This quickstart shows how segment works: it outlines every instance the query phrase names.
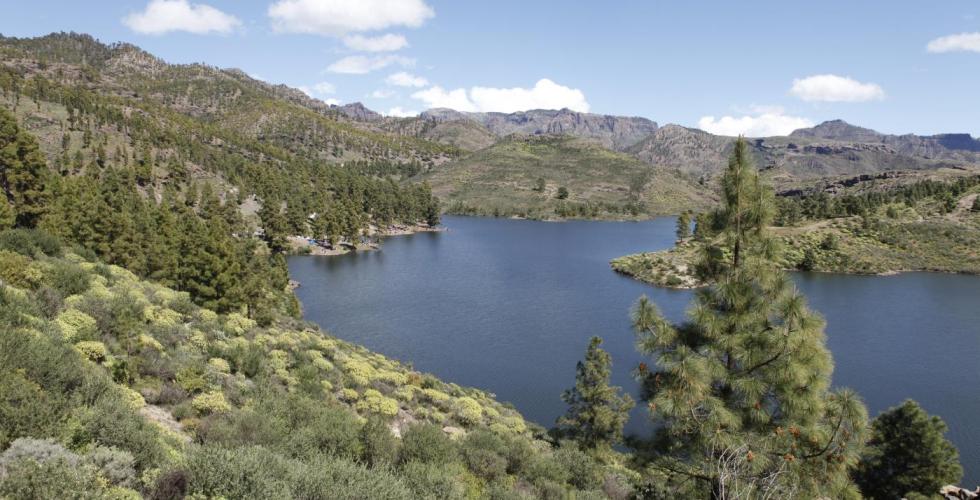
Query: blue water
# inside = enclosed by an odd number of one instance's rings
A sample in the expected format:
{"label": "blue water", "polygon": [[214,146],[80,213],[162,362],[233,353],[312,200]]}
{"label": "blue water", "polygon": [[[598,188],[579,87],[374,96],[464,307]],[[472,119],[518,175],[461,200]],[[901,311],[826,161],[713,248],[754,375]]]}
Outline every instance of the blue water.
{"label": "blue water", "polygon": [[[290,257],[290,276],[303,284],[297,291],[307,318],[334,334],[415,366],[449,381],[485,389],[514,404],[529,419],[549,427],[565,409],[559,394],[573,384],[575,367],[592,335],[601,336],[614,361],[614,383],[637,395],[630,371],[644,358],[635,351],[628,310],[639,296],[646,293],[671,319],[681,320],[692,293],[649,286],[611,272],[607,261],[620,255],[669,247],[673,244],[674,219],[664,218],[641,222],[545,222],[482,218],[446,217],[444,223],[450,231],[388,238],[380,251],[329,257]],[[968,486],[980,480],[980,402],[980,277],[911,272],[889,277],[797,274],[793,276],[813,307],[826,317],[829,345],[836,359],[835,384],[855,388],[865,399],[872,415],[907,398],[917,399],[929,412],[941,415],[950,427],[949,436],[959,448]],[[643,405],[633,411],[626,431],[643,434],[651,427]]]}

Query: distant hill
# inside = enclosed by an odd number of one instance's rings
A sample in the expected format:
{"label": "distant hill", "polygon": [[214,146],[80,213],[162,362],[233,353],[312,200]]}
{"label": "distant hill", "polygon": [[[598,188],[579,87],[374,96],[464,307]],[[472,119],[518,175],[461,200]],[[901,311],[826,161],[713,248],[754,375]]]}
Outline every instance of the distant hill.
{"label": "distant hill", "polygon": [[[604,148],[598,141],[562,135],[512,135],[495,144],[458,160],[437,166],[423,176],[450,211],[491,215],[540,217],[547,218],[556,215],[610,218],[678,213],[682,210],[704,208],[710,201],[712,196],[707,188],[698,184],[691,178],[671,169],[653,167],[629,155]],[[559,190],[563,187],[568,190],[567,200],[559,200]],[[543,182],[543,189],[537,190],[539,182]]]}

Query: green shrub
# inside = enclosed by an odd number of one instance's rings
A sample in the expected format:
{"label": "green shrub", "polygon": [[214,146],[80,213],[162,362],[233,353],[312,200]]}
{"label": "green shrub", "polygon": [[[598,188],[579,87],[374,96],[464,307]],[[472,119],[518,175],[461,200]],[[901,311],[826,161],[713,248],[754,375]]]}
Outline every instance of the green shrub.
{"label": "green shrub", "polygon": [[44,278],[45,282],[58,291],[65,297],[73,295],[81,294],[88,290],[90,286],[90,274],[79,266],[73,264],[62,262],[56,262],[46,274]]}
{"label": "green shrub", "polygon": [[399,462],[403,464],[411,462],[432,463],[450,463],[457,459],[457,452],[455,443],[437,426],[429,424],[418,424],[409,428],[405,433],[402,440],[402,444],[399,454]]}
{"label": "green shrub", "polygon": [[14,229],[0,232],[0,249],[7,250],[27,256],[35,256],[39,254],[43,254],[52,257],[58,257],[62,255],[62,244],[57,238],[41,230],[33,229]]}
{"label": "green shrub", "polygon": [[[362,456],[362,446],[359,434],[360,426],[355,417],[349,410],[335,406],[321,406],[308,422],[301,424],[295,429],[290,432],[286,446],[290,456],[307,459],[317,456],[341,457],[350,460],[356,460]],[[292,413],[289,417],[296,418],[298,414]]]}
{"label": "green shrub", "polygon": [[360,431],[360,437],[362,448],[362,457],[364,462],[370,466],[387,465],[393,464],[397,461],[398,443],[385,419],[376,416],[368,419]]}
{"label": "green shrub", "polygon": [[187,459],[185,470],[187,477],[187,493],[202,495],[209,497],[242,498],[290,498],[291,490],[289,480],[292,465],[287,459],[264,448],[255,446],[232,449],[205,446],[190,453]]}
{"label": "green shrub", "polygon": [[62,460],[52,460],[40,462],[29,459],[22,459],[9,464],[0,478],[0,498],[8,499],[56,499],[61,498],[84,499],[98,499],[105,498],[105,490],[94,469],[90,466],[80,467]]}
{"label": "green shrub", "polygon": [[135,459],[131,453],[113,448],[97,446],[83,457],[82,462],[92,466],[98,471],[98,475],[114,486],[129,488],[134,487],[136,482]]}
{"label": "green shrub", "polygon": [[20,288],[31,289],[35,288],[40,282],[43,276],[41,272],[32,265],[32,259],[23,255],[5,250],[0,250],[0,279],[7,284]]}
{"label": "green shrub", "polygon": [[554,452],[554,460],[567,472],[568,482],[580,489],[587,490],[602,487],[603,477],[601,466],[589,455],[581,451],[573,443],[564,443],[561,447]]}
{"label": "green shrub", "polygon": [[459,464],[446,465],[442,464],[430,464],[418,462],[410,462],[402,465],[402,476],[416,498],[430,500],[462,500],[467,498],[465,485],[459,478],[463,473]]}
{"label": "green shrub", "polygon": [[294,498],[312,499],[327,498],[339,500],[360,500],[364,499],[393,500],[410,499],[414,498],[409,489],[400,478],[387,469],[381,468],[368,469],[355,463],[340,459],[316,461],[306,467],[293,469],[293,494]]}

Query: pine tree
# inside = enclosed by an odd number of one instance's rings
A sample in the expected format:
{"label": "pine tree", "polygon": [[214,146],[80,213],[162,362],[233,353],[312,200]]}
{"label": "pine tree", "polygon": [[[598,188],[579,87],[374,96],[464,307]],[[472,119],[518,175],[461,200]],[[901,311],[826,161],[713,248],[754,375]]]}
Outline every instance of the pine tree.
{"label": "pine tree", "polygon": [[865,497],[875,499],[888,499],[901,498],[915,492],[925,496],[935,496],[943,485],[958,483],[963,473],[955,446],[944,437],[947,425],[937,416],[931,416],[914,401],[908,400],[901,405],[885,411],[872,422],[872,433],[868,448],[854,474],[856,481]]}
{"label": "pine tree", "polygon": [[622,440],[624,427],[634,403],[630,395],[620,395],[621,388],[609,386],[611,373],[611,359],[608,353],[600,348],[602,341],[600,337],[592,337],[586,352],[585,359],[576,365],[576,386],[562,393],[562,400],[570,406],[565,415],[557,420],[557,431],[560,436],[570,438],[576,441],[583,447],[589,449],[607,449]]}
{"label": "pine tree", "polygon": [[691,214],[687,211],[683,211],[678,217],[676,221],[676,235],[678,242],[687,238],[691,235],[690,223],[691,225]]}
{"label": "pine tree", "polygon": [[847,470],[857,462],[866,423],[866,409],[851,391],[831,392],[832,357],[826,347],[822,318],[807,309],[804,299],[772,261],[777,249],[765,230],[772,220],[774,191],[762,181],[752,164],[745,141],[738,139],[723,178],[723,205],[710,215],[719,231],[705,238],[702,261],[697,272],[712,285],[697,292],[686,323],[671,325],[645,296],[636,303],[632,316],[641,352],[652,357],[658,368],[652,371],[642,364],[638,370],[651,415],[660,428],[654,444],[660,454],[650,465],[670,474],[697,480],[704,494],[713,498],[763,495],[841,498],[857,494]]}
{"label": "pine tree", "polygon": [[45,210],[49,194],[46,190],[46,181],[48,173],[45,157],[40,150],[36,139],[28,133],[20,129],[14,115],[4,109],[0,109],[0,188],[14,207],[16,225],[22,227],[35,227]]}

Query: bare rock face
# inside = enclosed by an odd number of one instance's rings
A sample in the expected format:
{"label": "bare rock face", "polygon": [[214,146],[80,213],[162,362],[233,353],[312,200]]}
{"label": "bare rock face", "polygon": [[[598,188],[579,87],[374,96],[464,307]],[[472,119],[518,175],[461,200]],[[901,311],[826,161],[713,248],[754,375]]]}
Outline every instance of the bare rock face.
{"label": "bare rock face", "polygon": [[953,485],[948,485],[940,488],[940,494],[944,499],[951,500],[971,500],[980,498],[980,487],[972,491]]}
{"label": "bare rock face", "polygon": [[882,139],[883,135],[873,130],[852,125],[842,120],[833,120],[824,122],[814,127],[810,128],[799,129],[791,133],[789,137],[794,137],[835,140],[853,142],[878,142]]}
{"label": "bare rock face", "polygon": [[432,120],[438,123],[469,120],[479,123],[496,136],[501,137],[513,134],[532,135],[553,134],[595,139],[604,147],[622,152],[656,131],[658,127],[656,123],[648,119],[639,117],[625,117],[576,112],[568,109],[554,110],[533,110],[511,113],[466,113],[442,108],[425,111],[420,117],[425,120]]}
{"label": "bare rock face", "polygon": [[913,134],[895,135],[884,134],[865,128],[852,125],[839,119],[822,123],[814,127],[794,131],[789,137],[836,141],[841,142],[885,145],[897,154],[920,157],[926,159],[940,159],[973,162],[980,162],[980,141],[965,133],[940,134],[929,136],[921,136]]}

